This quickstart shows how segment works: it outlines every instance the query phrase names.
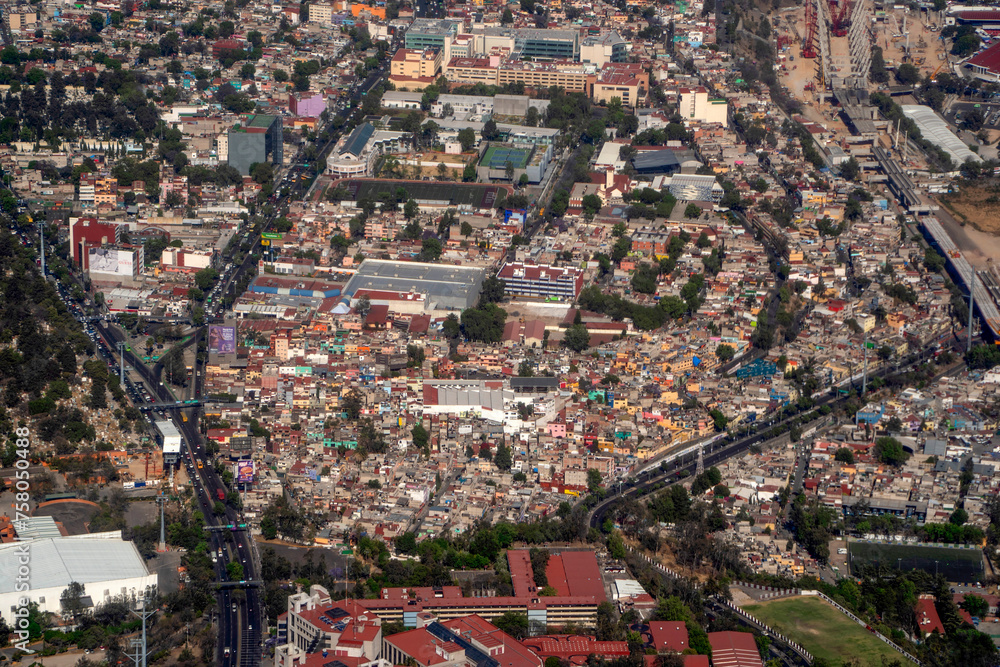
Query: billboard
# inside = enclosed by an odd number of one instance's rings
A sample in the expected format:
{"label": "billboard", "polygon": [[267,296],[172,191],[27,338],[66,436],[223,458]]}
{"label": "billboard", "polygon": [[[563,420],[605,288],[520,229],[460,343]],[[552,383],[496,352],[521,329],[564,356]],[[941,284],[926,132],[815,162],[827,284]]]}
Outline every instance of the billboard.
{"label": "billboard", "polygon": [[216,325],[209,326],[209,351],[221,354],[231,353],[235,353],[236,349],[236,343],[235,328],[226,326]]}
{"label": "billboard", "polygon": [[261,232],[261,239],[282,240],[282,234],[274,232]]}
{"label": "billboard", "polygon": [[243,483],[245,484],[252,483],[254,478],[254,461],[247,459],[240,459],[236,464],[235,478],[238,483]]}
{"label": "billboard", "polygon": [[136,271],[136,262],[135,251],[110,248],[88,248],[88,270],[91,272],[128,277],[134,276]]}

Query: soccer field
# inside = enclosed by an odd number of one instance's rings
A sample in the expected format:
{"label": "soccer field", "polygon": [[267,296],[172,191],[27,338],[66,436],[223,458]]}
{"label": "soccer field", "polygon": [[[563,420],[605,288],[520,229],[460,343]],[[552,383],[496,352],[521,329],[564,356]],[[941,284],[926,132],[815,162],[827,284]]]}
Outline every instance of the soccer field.
{"label": "soccer field", "polygon": [[944,575],[948,581],[959,583],[969,583],[983,580],[984,576],[983,558],[981,550],[977,548],[956,548],[906,544],[893,544],[873,542],[851,542],[848,546],[849,552],[848,565],[852,575],[856,574],[859,568],[866,564],[877,564],[906,571],[915,569]]}
{"label": "soccer field", "polygon": [[744,610],[809,651],[816,658],[821,658],[831,665],[838,665],[857,657],[863,665],[880,664],[883,656],[893,660],[898,659],[909,667],[913,667],[910,662],[867,630],[818,597],[794,597],[743,606]]}
{"label": "soccer field", "polygon": [[491,185],[434,181],[414,181],[371,179],[348,179],[339,184],[349,192],[349,198],[355,201],[367,198],[377,202],[381,193],[395,194],[397,188],[404,188],[409,196],[419,201],[434,201],[447,202],[452,206],[470,206],[482,209],[493,208],[506,197],[508,191],[506,187]]}

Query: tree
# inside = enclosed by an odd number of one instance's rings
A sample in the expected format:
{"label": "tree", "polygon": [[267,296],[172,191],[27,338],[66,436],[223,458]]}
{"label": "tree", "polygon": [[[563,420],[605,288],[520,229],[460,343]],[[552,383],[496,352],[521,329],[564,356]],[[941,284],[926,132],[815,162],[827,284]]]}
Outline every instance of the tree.
{"label": "tree", "polygon": [[883,463],[893,466],[902,466],[910,456],[903,448],[901,442],[891,437],[881,437],[876,440],[874,451],[875,456]]}
{"label": "tree", "polygon": [[588,216],[592,216],[599,212],[603,204],[601,198],[595,194],[587,194],[582,199],[582,206],[584,214]]}
{"label": "tree", "polygon": [[719,409],[713,409],[709,413],[713,420],[715,429],[716,431],[721,432],[725,430],[728,424],[728,419]]}
{"label": "tree", "polygon": [[494,275],[487,278],[483,281],[480,294],[480,304],[498,303],[502,301],[505,297],[506,282]]}
{"label": "tree", "polygon": [[689,203],[686,207],[684,213],[685,217],[691,219],[697,218],[701,215],[702,211],[698,205],[694,203]]}
{"label": "tree", "polygon": [[396,537],[394,542],[398,553],[409,554],[416,552],[417,546],[415,534],[410,531]]}
{"label": "tree", "polygon": [[[500,617],[494,620],[493,623],[496,627],[516,639],[521,640],[528,637],[529,629],[529,622],[526,615],[513,611],[506,612]],[[505,13],[510,13],[508,8]]]}
{"label": "tree", "polygon": [[407,220],[411,220],[418,214],[419,210],[419,206],[416,200],[411,197],[404,206],[404,215]]}
{"label": "tree", "polygon": [[726,362],[730,361],[735,355],[735,351],[730,345],[726,344],[720,344],[717,348],[715,354],[721,361]]}
{"label": "tree", "polygon": [[596,493],[602,484],[602,475],[600,471],[594,468],[587,469],[587,486],[590,493]]}
{"label": "tree", "polygon": [[841,462],[851,465],[855,462],[853,451],[850,447],[839,447],[835,453],[835,460]]}
{"label": "tree", "polygon": [[841,177],[849,181],[856,181],[860,173],[860,166],[855,158],[853,156],[841,165],[840,172]]}
{"label": "tree", "polygon": [[904,63],[897,68],[896,73],[896,78],[899,83],[903,85],[908,85],[916,83],[920,80],[920,71],[912,64],[908,63]]}
{"label": "tree", "polygon": [[509,7],[504,9],[501,19],[502,24],[507,25],[513,23],[513,15]]}
{"label": "tree", "polygon": [[960,508],[956,508],[950,516],[949,519],[949,523],[960,526],[965,524],[968,519],[968,514],[965,509]]}
{"label": "tree", "polygon": [[569,327],[564,335],[563,342],[567,347],[577,352],[581,352],[589,348],[590,344],[590,335],[585,325],[581,323],[577,323]]}
{"label": "tree", "polygon": [[420,423],[418,422],[411,431],[411,435],[415,446],[419,449],[426,450],[429,446],[429,434],[425,427]]}
{"label": "tree", "polygon": [[987,615],[989,608],[989,604],[984,598],[974,594],[967,594],[959,605],[962,609],[968,612],[971,616],[982,619]]}
{"label": "tree", "polygon": [[85,586],[81,583],[73,581],[67,587],[61,594],[60,601],[63,614],[70,617],[75,621],[87,611],[83,601],[84,596],[86,595]]}
{"label": "tree", "polygon": [[493,457],[493,462],[497,467],[500,470],[505,472],[510,470],[512,466],[512,456],[509,448],[507,448],[503,442],[498,444]]}
{"label": "tree", "polygon": [[363,318],[367,315],[371,308],[371,301],[369,296],[367,293],[359,297],[353,309]]}
{"label": "tree", "polygon": [[500,138],[500,133],[496,123],[492,118],[484,124],[481,133],[481,135],[484,140],[490,141],[494,141]]}
{"label": "tree", "polygon": [[457,138],[461,145],[463,153],[472,149],[476,142],[475,132],[470,128],[464,128],[458,132]]}
{"label": "tree", "polygon": [[204,268],[195,273],[195,282],[198,288],[203,291],[207,291],[218,277],[218,273],[215,269],[209,268]]}

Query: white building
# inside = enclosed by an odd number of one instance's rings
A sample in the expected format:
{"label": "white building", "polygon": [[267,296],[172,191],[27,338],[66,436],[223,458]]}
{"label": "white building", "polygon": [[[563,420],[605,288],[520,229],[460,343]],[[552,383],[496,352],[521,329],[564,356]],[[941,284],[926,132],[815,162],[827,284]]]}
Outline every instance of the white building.
{"label": "white building", "polygon": [[695,120],[704,123],[717,123],[726,128],[728,121],[728,102],[724,99],[710,99],[706,88],[702,87],[696,88],[679,88],[678,93],[678,113],[685,119]]}
{"label": "white building", "polygon": [[[121,597],[141,598],[157,587],[157,574],[148,572],[144,560],[133,542],[123,540],[119,530],[78,536],[45,538],[0,544],[0,616],[12,627],[16,610],[31,602],[37,603],[40,611],[61,614],[61,596],[71,582],[81,583],[92,606],[98,606]],[[22,582],[18,577],[22,564],[27,569],[26,582]],[[27,583],[28,591],[17,590],[18,583]]]}
{"label": "white building", "polygon": [[359,126],[339,144],[327,159],[327,172],[336,177],[366,176],[370,174],[378,157],[387,153],[399,152],[405,147],[409,147],[409,133],[377,130],[368,122]]}

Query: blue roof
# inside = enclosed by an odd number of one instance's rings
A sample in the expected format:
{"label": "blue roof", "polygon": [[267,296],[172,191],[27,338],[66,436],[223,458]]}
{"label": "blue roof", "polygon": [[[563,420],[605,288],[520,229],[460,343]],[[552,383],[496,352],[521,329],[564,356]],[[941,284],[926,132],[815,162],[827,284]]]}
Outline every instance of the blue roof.
{"label": "blue roof", "polygon": [[358,158],[361,154],[365,146],[374,133],[375,129],[371,124],[366,122],[355,129],[346,141],[340,154],[350,153]]}

